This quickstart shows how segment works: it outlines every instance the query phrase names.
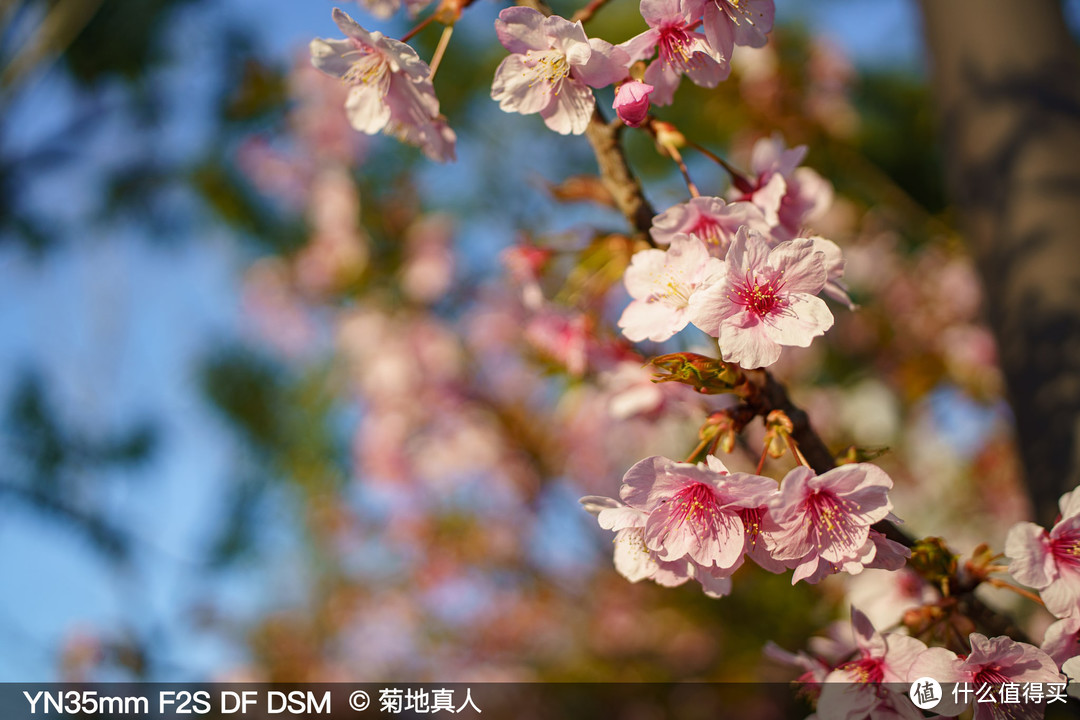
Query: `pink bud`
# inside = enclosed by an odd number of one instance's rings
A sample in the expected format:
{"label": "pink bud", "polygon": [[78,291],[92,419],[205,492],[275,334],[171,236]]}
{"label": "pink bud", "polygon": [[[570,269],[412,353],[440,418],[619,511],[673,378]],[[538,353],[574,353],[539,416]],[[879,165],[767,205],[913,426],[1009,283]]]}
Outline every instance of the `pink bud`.
{"label": "pink bud", "polygon": [[619,118],[627,125],[633,127],[638,127],[645,121],[650,107],[649,94],[655,90],[653,86],[640,81],[630,80],[620,85],[617,89],[613,106]]}

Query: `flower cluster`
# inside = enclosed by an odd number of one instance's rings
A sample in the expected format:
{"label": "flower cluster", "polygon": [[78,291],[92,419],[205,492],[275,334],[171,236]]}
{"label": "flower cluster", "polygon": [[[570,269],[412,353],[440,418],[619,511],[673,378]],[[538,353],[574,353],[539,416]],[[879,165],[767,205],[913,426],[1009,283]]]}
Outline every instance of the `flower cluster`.
{"label": "flower cluster", "polygon": [[696,197],[654,217],[651,234],[655,243],[668,248],[641,250],[633,258],[623,280],[632,299],[618,323],[625,336],[632,341],[664,341],[691,323],[717,339],[723,359],[747,368],[766,367],[777,361],[784,346],[807,347],[834,324],[832,312],[817,295],[822,292],[852,307],[842,282],[843,260],[839,247],[822,237],[792,237],[787,226],[802,224],[828,206],[832,188],[811,169],[796,167],[806,151],[801,147],[786,151],[776,138],[759,140],[754,150],[756,178],[740,182],[745,191],[732,202],[716,197]]}
{"label": "flower cluster", "polygon": [[587,38],[580,22],[572,23],[558,16],[545,17],[532,8],[512,7],[501,11],[495,27],[502,45],[511,53],[498,67],[490,94],[504,111],[525,114],[539,113],[549,128],[562,134],[582,134],[593,114],[594,100],[591,88],[600,88],[627,79],[631,63],[650,60],[642,78],[620,85],[614,106],[620,118],[629,125],[639,127],[646,118],[650,104],[670,105],[683,75],[699,86],[714,88],[730,74],[729,60],[735,43],[760,47],[773,23],[773,0],[742,2],[724,0],[641,0],[639,10],[650,29],[617,46],[596,38]]}
{"label": "flower cluster", "polygon": [[[987,686],[999,692],[1005,683],[1029,683],[1060,684],[1066,682],[1054,660],[1042,649],[1005,637],[988,638],[980,633],[969,633],[970,653],[959,654],[942,647],[928,647],[920,640],[901,633],[877,631],[863,613],[852,607],[851,626],[854,643],[849,645],[842,640],[819,644],[812,652],[787,653],[772,645],[768,652],[775,659],[798,667],[803,673],[798,680],[817,701],[818,716],[843,718],[892,717],[917,719],[924,717],[907,696],[908,687],[919,678],[930,677],[943,684],[967,683],[973,690]],[[997,706],[990,703],[974,703],[976,720],[987,720],[1006,707],[1024,711],[1008,717],[1041,717],[1045,704],[1037,702],[1018,704]],[[934,711],[944,716],[955,716],[965,709],[963,703],[958,704],[947,689]]]}
{"label": "flower cluster", "polygon": [[769,572],[779,573],[794,567],[793,583],[804,579],[812,583],[842,570],[854,574],[866,567],[896,569],[904,564],[908,551],[871,528],[873,524],[890,516],[891,504],[887,495],[893,481],[876,466],[864,463],[841,466],[818,476],[802,465],[789,473],[780,484],[759,474],[731,473],[714,455],[701,464],[681,463],[656,455],[638,462],[624,476],[619,500],[588,495],[581,501],[596,516],[601,527],[616,532],[615,568],[632,582],[650,578],[661,585],[674,586],[693,578],[700,582],[708,595],[721,596],[731,591],[731,576],[748,557]]}

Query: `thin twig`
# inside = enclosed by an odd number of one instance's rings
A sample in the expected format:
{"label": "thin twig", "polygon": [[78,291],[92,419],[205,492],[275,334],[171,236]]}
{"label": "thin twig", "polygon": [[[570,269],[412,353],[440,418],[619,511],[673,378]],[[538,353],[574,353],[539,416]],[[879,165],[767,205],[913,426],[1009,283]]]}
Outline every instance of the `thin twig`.
{"label": "thin twig", "polygon": [[687,145],[705,156],[722,167],[732,178],[733,183],[738,190],[745,193],[751,192],[753,188],[746,176],[732,166],[722,158],[703,146],[688,140]]}
{"label": "thin twig", "polygon": [[400,39],[400,42],[407,42],[430,24],[435,18],[435,14],[432,14],[420,22],[408,32]]}
{"label": "thin twig", "polygon": [[584,23],[589,21],[598,10],[606,4],[610,0],[591,0],[585,7],[577,11],[571,18],[571,22],[580,22]]}
{"label": "thin twig", "polygon": [[692,180],[689,174],[688,169],[682,157],[677,148],[671,146],[665,148],[677,165],[682,175],[692,197],[700,197],[700,192]]}
{"label": "thin twig", "polygon": [[447,25],[444,29],[433,55],[430,65],[431,70],[429,80],[433,79],[440,64],[453,32],[453,25]]}

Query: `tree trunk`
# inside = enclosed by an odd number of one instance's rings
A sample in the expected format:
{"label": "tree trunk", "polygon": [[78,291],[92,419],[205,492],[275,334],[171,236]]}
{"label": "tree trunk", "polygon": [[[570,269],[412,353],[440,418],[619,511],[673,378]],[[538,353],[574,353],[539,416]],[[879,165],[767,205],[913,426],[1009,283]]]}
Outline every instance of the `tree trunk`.
{"label": "tree trunk", "polygon": [[976,257],[988,300],[989,321],[997,338],[1030,496],[1039,521],[1050,524],[1057,513],[1057,498],[1080,483],[1080,61],[1058,0],[920,0],[937,100],[948,181],[964,232]]}

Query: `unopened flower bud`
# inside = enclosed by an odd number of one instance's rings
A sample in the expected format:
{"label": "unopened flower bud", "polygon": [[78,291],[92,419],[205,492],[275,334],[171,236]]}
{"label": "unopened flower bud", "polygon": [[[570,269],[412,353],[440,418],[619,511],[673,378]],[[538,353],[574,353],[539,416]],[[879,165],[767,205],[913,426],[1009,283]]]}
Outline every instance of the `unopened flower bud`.
{"label": "unopened flower bud", "polygon": [[617,89],[613,106],[619,118],[627,125],[631,127],[639,127],[647,118],[650,107],[649,94],[655,90],[653,86],[637,80],[631,80],[621,84]]}
{"label": "unopened flower bud", "polygon": [[672,148],[677,149],[686,145],[686,138],[674,125],[660,120],[653,120],[652,125],[656,139],[657,144],[666,152],[670,152]]}

